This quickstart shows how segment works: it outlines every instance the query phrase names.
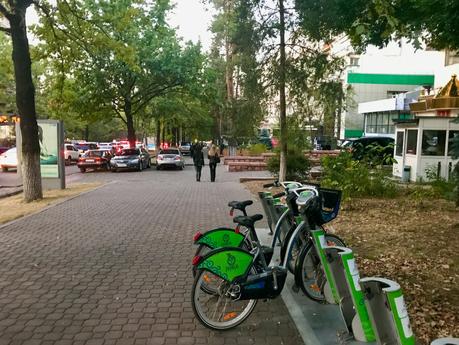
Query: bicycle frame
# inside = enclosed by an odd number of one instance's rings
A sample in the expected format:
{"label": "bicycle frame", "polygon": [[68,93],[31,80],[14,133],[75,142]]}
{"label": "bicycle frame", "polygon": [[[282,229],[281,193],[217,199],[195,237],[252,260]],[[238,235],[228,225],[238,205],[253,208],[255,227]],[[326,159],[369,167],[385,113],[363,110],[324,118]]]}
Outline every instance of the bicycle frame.
{"label": "bicycle frame", "polygon": [[306,229],[311,235],[311,239],[323,268],[325,275],[327,281],[329,285],[335,303],[338,303],[338,296],[335,282],[332,275],[326,256],[324,249],[327,245],[325,241],[325,232],[323,229],[311,230],[304,219],[297,227],[294,231],[292,235],[288,244],[286,254],[283,262],[281,267],[286,268],[288,264],[288,261],[291,255],[294,244],[298,236],[302,231]]}

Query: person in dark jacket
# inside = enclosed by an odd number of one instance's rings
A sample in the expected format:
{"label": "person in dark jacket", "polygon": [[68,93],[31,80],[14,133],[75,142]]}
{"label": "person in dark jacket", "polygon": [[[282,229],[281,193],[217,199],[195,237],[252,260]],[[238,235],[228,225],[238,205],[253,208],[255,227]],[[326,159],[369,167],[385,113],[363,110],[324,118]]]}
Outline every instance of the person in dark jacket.
{"label": "person in dark jacket", "polygon": [[215,182],[216,174],[216,167],[218,162],[219,164],[220,160],[220,159],[216,145],[212,144],[211,148],[208,153],[209,164],[211,177],[211,182]]}
{"label": "person in dark jacket", "polygon": [[196,181],[200,182],[202,167],[203,165],[204,167],[204,156],[202,150],[202,146],[198,144],[195,144],[193,148],[193,162],[195,167],[196,173]]}

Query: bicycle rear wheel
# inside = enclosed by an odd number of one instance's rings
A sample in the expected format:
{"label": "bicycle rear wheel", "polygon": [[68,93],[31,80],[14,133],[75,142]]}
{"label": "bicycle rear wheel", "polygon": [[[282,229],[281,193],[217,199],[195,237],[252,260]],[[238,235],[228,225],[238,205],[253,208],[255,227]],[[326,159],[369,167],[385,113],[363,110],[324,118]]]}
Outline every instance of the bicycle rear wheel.
{"label": "bicycle rear wheel", "polygon": [[[312,242],[310,242],[307,246],[303,247],[300,252],[297,259],[294,273],[296,285],[301,288],[305,295],[311,299],[318,302],[324,302],[325,298],[323,290],[326,282],[326,277],[318,254]],[[326,234],[325,238],[329,246],[345,246],[345,244],[338,236],[331,234]]]}
{"label": "bicycle rear wheel", "polygon": [[[256,306],[257,300],[237,300],[238,291],[239,286],[228,282],[210,272],[203,270],[198,270],[192,289],[192,307],[195,315],[202,324],[206,327],[215,330],[227,330],[235,327],[247,319]],[[217,293],[210,294],[205,291],[211,289]]]}

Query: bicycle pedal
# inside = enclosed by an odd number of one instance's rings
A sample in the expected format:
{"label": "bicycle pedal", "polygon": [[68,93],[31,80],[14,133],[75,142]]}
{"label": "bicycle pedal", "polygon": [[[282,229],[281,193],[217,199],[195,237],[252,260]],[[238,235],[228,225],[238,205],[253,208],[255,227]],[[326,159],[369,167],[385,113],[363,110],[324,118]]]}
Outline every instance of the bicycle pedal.
{"label": "bicycle pedal", "polygon": [[299,291],[299,287],[295,284],[292,285],[292,290],[296,293],[300,292]]}

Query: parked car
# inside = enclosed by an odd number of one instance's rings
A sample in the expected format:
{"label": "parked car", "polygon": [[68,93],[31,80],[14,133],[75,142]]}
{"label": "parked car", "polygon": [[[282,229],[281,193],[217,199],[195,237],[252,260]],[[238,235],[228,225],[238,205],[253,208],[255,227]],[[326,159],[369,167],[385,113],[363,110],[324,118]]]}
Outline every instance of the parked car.
{"label": "parked car", "polygon": [[[359,160],[366,158],[372,159],[376,157],[381,159],[388,156],[393,157],[394,151],[394,139],[390,137],[362,137],[357,139],[351,139],[344,142],[341,147],[346,150],[350,151],[354,159]],[[381,150],[377,150],[373,149],[377,146],[381,147]]]}
{"label": "parked car", "polygon": [[183,170],[185,166],[185,162],[183,157],[179,149],[175,148],[170,148],[166,149],[159,150],[157,157],[156,169],[159,170],[165,167],[177,168]]}
{"label": "parked car", "polygon": [[74,144],[74,145],[78,150],[80,154],[81,155],[87,151],[88,150],[97,150],[98,148],[97,144],[93,143],[76,143],[78,144]]}
{"label": "parked car", "polygon": [[10,147],[2,146],[0,146],[0,154],[4,153],[5,152],[10,149]]}
{"label": "parked car", "polygon": [[1,169],[3,172],[7,172],[9,168],[10,169],[17,169],[17,152],[16,148],[12,148],[0,154],[0,165]]}
{"label": "parked car", "polygon": [[78,160],[80,156],[79,150],[72,144],[65,144],[64,149],[64,157],[66,161],[67,164],[71,164],[72,161],[78,161]]}
{"label": "parked car", "polygon": [[334,137],[330,136],[318,136],[314,138],[314,149],[317,150],[331,150],[335,149],[337,145],[337,141]]}
{"label": "parked car", "polygon": [[180,146],[179,147],[180,152],[184,155],[189,154],[190,154],[191,147],[191,143],[189,142],[181,142]]}
{"label": "parked car", "polygon": [[81,172],[84,173],[88,169],[95,169],[93,170],[101,169],[110,170],[110,161],[112,157],[110,150],[87,150],[79,159],[77,165]]}
{"label": "parked car", "polygon": [[111,159],[111,167],[114,172],[124,169],[137,169],[139,172],[151,166],[149,153],[144,149],[135,149],[123,149],[117,152],[115,156]]}

